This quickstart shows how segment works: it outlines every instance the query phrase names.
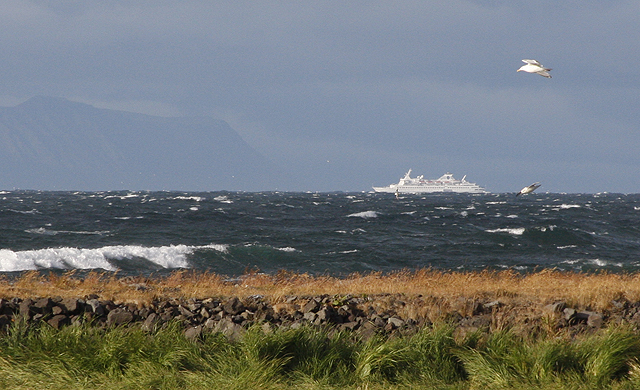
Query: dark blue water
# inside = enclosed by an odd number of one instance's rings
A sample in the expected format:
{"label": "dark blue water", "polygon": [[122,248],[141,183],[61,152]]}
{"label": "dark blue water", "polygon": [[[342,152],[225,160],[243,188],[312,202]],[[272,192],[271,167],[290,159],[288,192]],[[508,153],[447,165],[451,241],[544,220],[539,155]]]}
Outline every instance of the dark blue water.
{"label": "dark blue water", "polygon": [[34,192],[17,191],[0,193],[0,272],[9,273],[36,269],[49,270],[92,269],[118,271],[120,275],[160,274],[182,268],[205,270],[231,276],[240,275],[250,270],[271,273],[281,270],[336,275],[361,272],[427,268],[453,270],[514,269],[525,272],[549,268],[579,271],[635,272],[640,270],[640,194],[531,194],[517,198],[512,194],[464,195],[406,195],[399,200],[392,194],[356,193],[286,193],[78,192]]}

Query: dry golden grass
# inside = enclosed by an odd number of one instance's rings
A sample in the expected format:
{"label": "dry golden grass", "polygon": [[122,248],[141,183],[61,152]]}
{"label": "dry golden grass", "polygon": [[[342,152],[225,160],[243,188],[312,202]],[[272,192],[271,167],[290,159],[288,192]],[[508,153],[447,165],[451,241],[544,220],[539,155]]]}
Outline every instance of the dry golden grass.
{"label": "dry golden grass", "polygon": [[626,299],[633,302],[640,301],[640,274],[614,274],[604,273],[594,274],[574,273],[546,270],[529,274],[521,274],[512,271],[450,272],[426,269],[413,272],[403,271],[385,275],[381,273],[354,274],[344,278],[282,272],[274,275],[250,274],[234,281],[226,281],[221,275],[186,271],[176,272],[166,277],[120,277],[116,274],[92,272],[80,278],[74,271],[61,275],[44,275],[37,272],[28,272],[16,279],[0,277],[0,298],[73,297],[81,298],[94,293],[103,299],[119,302],[144,304],[157,299],[180,299],[236,296],[240,298],[260,294],[273,303],[281,302],[285,296],[314,296],[326,294],[332,296],[402,296],[406,299],[420,299],[425,305],[443,307],[454,307],[470,300],[499,300],[505,304],[541,305],[561,300],[566,301],[570,306],[595,310],[607,309],[614,299]]}

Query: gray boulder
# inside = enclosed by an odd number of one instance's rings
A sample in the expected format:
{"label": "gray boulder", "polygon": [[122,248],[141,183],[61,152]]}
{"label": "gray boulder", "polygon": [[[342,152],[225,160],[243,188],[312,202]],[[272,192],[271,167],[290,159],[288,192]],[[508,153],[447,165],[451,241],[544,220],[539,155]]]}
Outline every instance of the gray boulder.
{"label": "gray boulder", "polygon": [[223,305],[223,310],[228,314],[232,315],[236,315],[244,311],[245,309],[244,305],[243,305],[237,297],[233,297],[226,301]]}
{"label": "gray boulder", "polygon": [[71,324],[71,320],[68,316],[61,314],[54,316],[47,321],[47,323],[53,327],[53,328],[58,329],[62,328],[63,326],[70,325]]}
{"label": "gray boulder", "polygon": [[120,308],[116,308],[110,312],[107,317],[107,324],[112,326],[123,325],[132,322],[134,318],[133,314],[125,310]]}

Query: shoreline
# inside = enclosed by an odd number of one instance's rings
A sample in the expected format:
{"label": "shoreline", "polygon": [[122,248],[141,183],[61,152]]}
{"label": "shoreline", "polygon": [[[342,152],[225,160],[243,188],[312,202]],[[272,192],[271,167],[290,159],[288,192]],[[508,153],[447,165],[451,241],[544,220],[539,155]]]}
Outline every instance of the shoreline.
{"label": "shoreline", "polygon": [[429,270],[420,270],[415,272],[401,271],[386,276],[378,273],[352,275],[346,278],[320,277],[282,272],[274,275],[250,274],[231,282],[216,274],[179,271],[165,278],[129,277],[119,278],[114,274],[92,272],[79,279],[72,271],[63,275],[43,275],[36,272],[28,272],[15,279],[0,278],[0,328],[4,328],[22,318],[30,322],[46,322],[55,328],[88,321],[100,326],[137,324],[149,329],[176,320],[183,324],[186,332],[195,336],[207,331],[219,331],[233,338],[253,325],[290,328],[305,325],[330,326],[338,329],[355,331],[366,336],[378,333],[391,334],[411,334],[424,327],[436,323],[450,323],[462,334],[479,330],[490,332],[509,329],[524,333],[555,332],[584,333],[614,324],[629,324],[634,330],[640,328],[640,274],[579,274],[546,270],[533,274],[519,274],[512,271],[459,273]]}
{"label": "shoreline", "polygon": [[357,275],[342,279],[285,273],[274,275],[252,274],[231,282],[217,275],[180,272],[165,278],[120,278],[112,274],[88,274],[81,279],[71,274],[60,276],[28,273],[14,280],[0,279],[0,387],[32,389],[41,387],[66,388],[77,383],[88,389],[119,388],[218,388],[311,389],[457,389],[501,388],[544,389],[606,388],[619,389],[640,387],[640,304],[637,275],[569,274],[547,271],[532,275],[519,275],[513,272],[453,273],[426,271]]}

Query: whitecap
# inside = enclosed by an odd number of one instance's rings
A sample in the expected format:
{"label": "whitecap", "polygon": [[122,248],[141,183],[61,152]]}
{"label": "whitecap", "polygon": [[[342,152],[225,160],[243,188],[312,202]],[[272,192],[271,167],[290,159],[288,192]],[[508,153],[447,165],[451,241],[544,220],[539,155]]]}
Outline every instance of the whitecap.
{"label": "whitecap", "polygon": [[196,249],[213,249],[220,252],[224,253],[228,253],[228,251],[229,245],[223,244],[211,244],[203,246],[199,247],[196,247]]}
{"label": "whitecap", "polygon": [[58,233],[54,231],[50,231],[42,227],[38,228],[28,229],[25,230],[26,233],[34,234],[49,235],[54,235]]}
{"label": "whitecap", "polygon": [[553,210],[556,211],[567,209],[575,208],[579,208],[583,207],[579,205],[567,204],[562,204],[556,207],[553,207]]}
{"label": "whitecap", "polygon": [[619,267],[623,267],[622,263],[616,263],[604,260],[598,259],[591,259],[593,260],[588,260],[587,263],[593,265],[600,267],[612,266]]}
{"label": "whitecap", "polygon": [[206,198],[198,196],[177,196],[172,199],[179,200],[192,200],[198,202],[204,201]]}
{"label": "whitecap", "polygon": [[230,200],[229,200],[227,196],[218,196],[213,199],[221,203],[227,203],[229,204],[234,202]]}
{"label": "whitecap", "polygon": [[203,246],[174,245],[155,247],[148,247],[131,245],[108,246],[92,249],[67,247],[20,251],[14,251],[7,249],[0,249],[0,272],[9,272],[42,269],[102,269],[110,271],[117,271],[117,266],[112,261],[124,261],[137,258],[141,258],[164,268],[189,268],[188,256],[196,250],[207,249],[212,249],[222,252],[227,252],[228,245],[211,244]]}
{"label": "whitecap", "polygon": [[20,210],[8,209],[8,211],[17,213],[22,214],[41,214],[38,210],[34,209],[26,211],[22,210]]}
{"label": "whitecap", "polygon": [[365,212],[354,213],[347,216],[348,217],[358,217],[366,219],[370,218],[374,218],[378,217],[378,213],[375,211],[363,211]]}
{"label": "whitecap", "polygon": [[147,260],[164,268],[188,268],[187,255],[192,253],[196,247],[181,245],[171,245],[169,246],[154,247],[132,246],[110,246],[99,249],[105,257],[109,259],[124,260],[135,258],[142,258]]}
{"label": "whitecap", "polygon": [[78,231],[56,230],[47,229],[40,227],[42,228],[27,229],[25,232],[33,234],[50,235],[67,234],[90,235],[102,235],[109,234],[111,231]]}
{"label": "whitecap", "polygon": [[130,193],[126,195],[109,195],[104,197],[103,199],[109,199],[116,198],[124,200],[124,199],[141,197],[141,195],[139,194],[134,193]]}
{"label": "whitecap", "polygon": [[285,252],[293,252],[298,251],[294,248],[290,247],[285,247],[281,248],[276,248],[277,250]]}
{"label": "whitecap", "polygon": [[486,232],[491,233],[506,233],[514,235],[521,235],[525,232],[526,228],[501,228],[497,229],[493,229],[485,230]]}
{"label": "whitecap", "polygon": [[581,260],[565,260],[561,262],[561,263],[573,265],[578,263]]}
{"label": "whitecap", "polygon": [[22,251],[15,252],[7,249],[0,250],[0,271],[5,272],[9,272],[27,270],[34,270],[42,268],[49,269],[67,269],[71,268],[80,269],[86,269],[101,268],[106,270],[115,271],[115,267],[109,263],[99,249],[81,249],[64,247]]}
{"label": "whitecap", "polygon": [[600,267],[606,267],[610,266],[617,267],[623,267],[623,264],[600,259],[596,258],[597,259],[588,259],[570,260],[566,260],[561,263],[563,263],[572,265],[576,265],[580,268],[582,268],[582,265],[588,265]]}

